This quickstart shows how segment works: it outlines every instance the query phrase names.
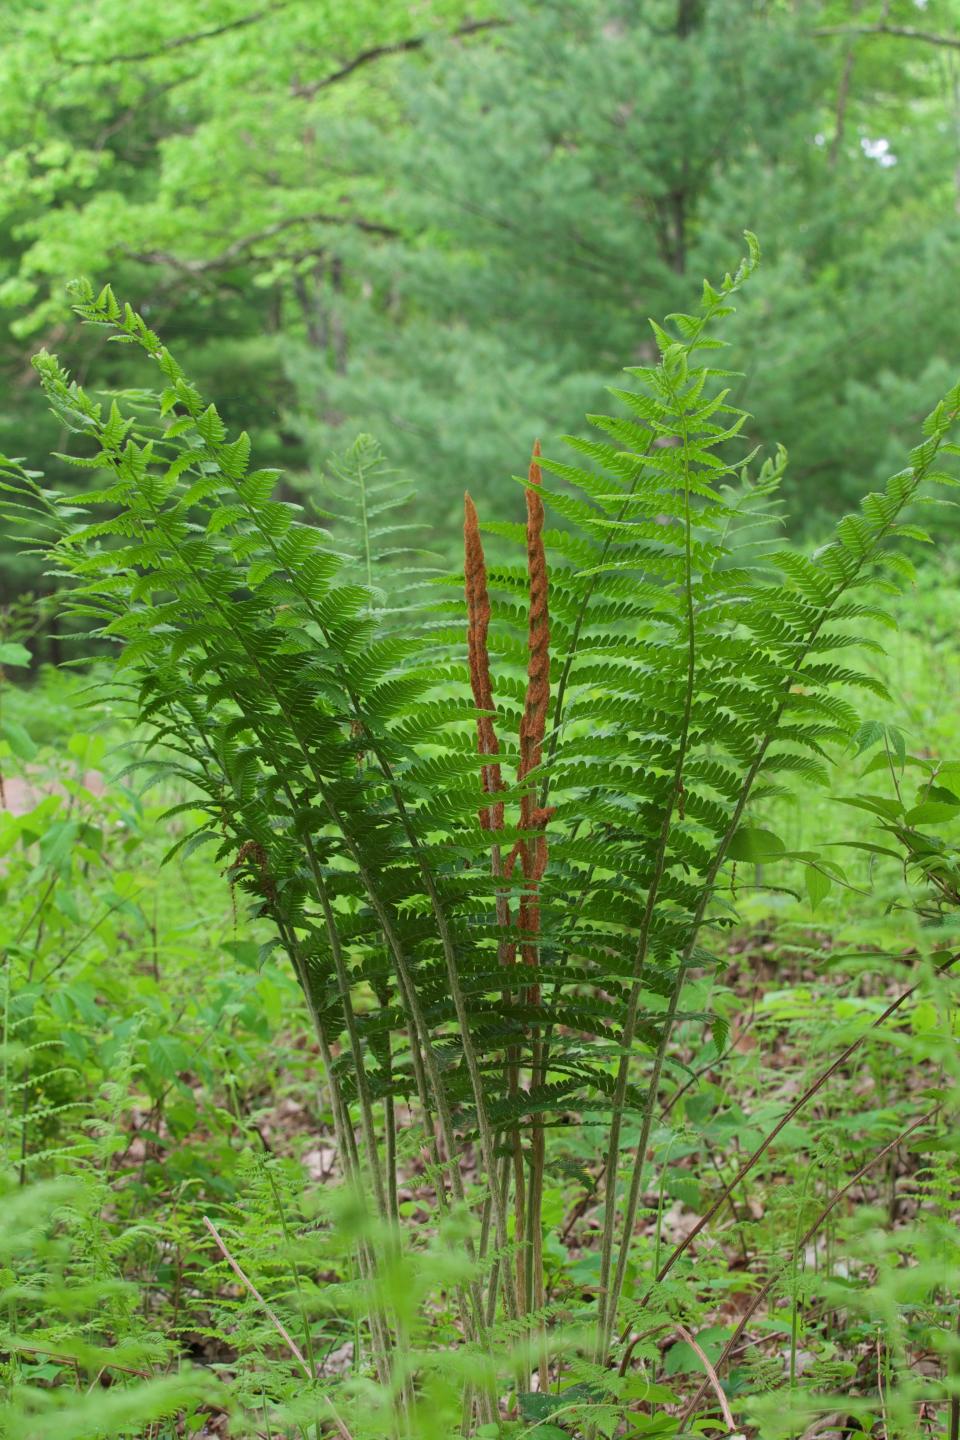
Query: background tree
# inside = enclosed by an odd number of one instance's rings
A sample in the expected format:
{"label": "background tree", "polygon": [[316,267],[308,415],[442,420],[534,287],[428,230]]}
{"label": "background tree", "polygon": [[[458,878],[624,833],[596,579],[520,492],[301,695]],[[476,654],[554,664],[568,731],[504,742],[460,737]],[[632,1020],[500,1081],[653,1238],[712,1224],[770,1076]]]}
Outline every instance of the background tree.
{"label": "background tree", "polygon": [[[890,417],[916,420],[947,381],[955,328],[950,301],[960,279],[960,33],[956,0],[911,1],[633,0],[490,0],[481,8],[450,0],[424,5],[295,0],[259,6],[184,0],[162,7],[105,2],[78,14],[64,0],[46,0],[13,18],[0,66],[0,294],[5,397],[0,414],[0,448],[33,461],[64,444],[43,413],[26,357],[39,341],[61,349],[83,379],[100,340],[65,331],[65,282],[78,273],[116,283],[172,341],[205,387],[221,396],[226,417],[250,427],[260,460],[284,466],[293,486],[312,488],[311,472],[362,429],[379,436],[391,461],[443,492],[427,518],[452,548],[462,485],[500,510],[532,428],[552,438],[598,408],[623,356],[651,357],[645,315],[674,309],[699,279],[723,265],[744,224],[762,236],[766,267],[738,322],[746,372],[735,398],[752,412],[754,439],[787,444],[802,517],[841,506],[893,463],[905,440]],[[4,564],[6,597],[35,579],[21,560]]]}

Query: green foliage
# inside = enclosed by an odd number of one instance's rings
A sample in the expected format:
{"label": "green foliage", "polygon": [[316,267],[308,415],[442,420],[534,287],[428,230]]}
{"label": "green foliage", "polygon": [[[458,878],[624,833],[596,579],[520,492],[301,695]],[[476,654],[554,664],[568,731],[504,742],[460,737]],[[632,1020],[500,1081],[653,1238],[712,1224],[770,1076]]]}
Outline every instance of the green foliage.
{"label": "green foliage", "polygon": [[[759,259],[751,236],[748,258],[716,288],[705,282],[700,308],[653,327],[659,363],[630,368],[617,416],[591,416],[594,438],[569,437],[571,460],[542,459],[555,484],[527,481],[559,523],[549,531],[550,703],[543,753],[526,769],[538,562],[528,522],[531,635],[526,635],[528,577],[510,564],[492,567],[491,663],[505,825],[489,825],[489,751],[477,754],[477,719],[462,651],[463,603],[450,599],[390,616],[372,579],[391,537],[366,526],[373,509],[387,515],[398,495],[364,482],[371,452],[364,441],[348,464],[359,491],[359,529],[332,539],[278,494],[277,471],[253,468],[248,434],[234,437],[146,322],[106,290],[77,289],[79,316],[146,354],[160,372],[162,390],[98,403],[45,352],[35,360],[52,410],[87,452],[69,459],[95,486],[73,499],[55,494],[12,461],[2,471],[12,513],[40,514],[54,532],[47,563],[67,585],[67,612],[118,649],[110,693],[133,714],[147,742],[138,769],[178,797],[167,810],[178,864],[205,848],[249,901],[251,923],[268,934],[259,959],[284,951],[304,997],[325,1071],[342,1174],[367,1210],[355,1223],[356,1284],[337,1299],[356,1327],[354,1362],[376,1386],[376,1423],[403,1437],[429,1433],[429,1411],[481,1427],[493,1423],[496,1371],[511,1375],[523,1421],[613,1435],[630,1397],[609,1367],[628,1302],[669,1316],[682,1298],[649,1246],[634,1243],[662,1080],[690,1068],[675,1039],[709,1018],[703,995],[747,865],[802,864],[813,904],[842,870],[813,851],[791,849],[749,809],[827,782],[831,757],[881,739],[853,706],[856,696],[885,697],[885,686],[851,650],[876,651],[876,589],[896,594],[910,570],[896,543],[922,538],[910,515],[925,486],[953,483],[939,467],[960,407],[956,386],[931,413],[909,461],[809,558],[770,540],[786,454],[756,466],[716,357],[719,329]],[[254,1182],[253,1230],[239,1229],[240,1260],[266,1282],[249,1290],[238,1332],[254,1363],[239,1372],[241,1403],[288,1406],[295,1364],[263,1384],[260,1363],[277,1309],[308,1327],[317,1299],[301,1277],[287,1219],[302,1236],[306,1218],[269,1167]],[[546,1131],[563,1128],[572,1112],[598,1128],[604,1190],[599,1250],[582,1264],[570,1355],[545,1294]],[[414,1112],[403,1143],[428,1166],[440,1240],[456,1225],[466,1264],[444,1272],[466,1364],[454,1386],[417,1347],[426,1298],[400,1247],[397,1113]],[[559,1354],[576,1391],[547,1415],[530,1378]],[[931,776],[917,809],[878,810],[903,842],[943,799]],[[75,828],[40,844],[44,862],[56,871],[85,837]],[[912,859],[935,886],[949,874],[926,850]],[[150,1069],[176,1076],[184,1061],[161,1045]],[[549,865],[534,881],[527,860],[545,832]],[[796,1302],[803,1217],[791,1214]],[[319,1425],[312,1384],[294,1423]],[[265,1254],[262,1217],[272,1204],[279,1224]],[[482,1182],[471,1189],[460,1162],[475,1152]],[[713,1060],[726,1041],[722,1016],[709,1041]],[[504,866],[501,848],[515,846],[525,863]],[[524,532],[499,522],[504,541]]]}
{"label": "green foliage", "polygon": [[[751,0],[552,0],[489,0],[480,8],[455,0],[288,0],[245,7],[235,0],[177,0],[161,12],[148,0],[104,0],[95,7],[43,0],[12,8],[0,65],[0,356],[4,377],[0,449],[51,470],[58,489],[78,480],[46,454],[65,447],[30,376],[29,353],[40,342],[59,347],[69,368],[109,388],[150,382],[145,368],[69,328],[65,283],[78,273],[132,295],[233,429],[248,428],[261,464],[285,468],[286,497],[314,490],[323,458],[364,429],[387,442],[391,463],[439,483],[418,510],[452,554],[461,486],[504,514],[520,434],[541,433],[551,450],[572,416],[595,410],[623,357],[655,361],[643,318],[685,306],[691,283],[722,268],[743,222],[765,237],[767,264],[736,330],[744,378],[735,383],[753,441],[784,440],[792,456],[791,523],[815,531],[821,511],[841,509],[893,468],[927,396],[949,385],[954,322],[942,297],[958,289],[953,65],[957,24],[957,0],[878,0],[855,11],[839,0],[809,0],[801,6]],[[3,551],[3,599],[40,586],[37,564],[12,544]]]}
{"label": "green foliage", "polygon": [[343,455],[331,457],[321,489],[323,505],[314,504],[315,513],[330,528],[333,544],[344,562],[340,578],[363,585],[382,620],[388,614],[406,617],[417,602],[424,603],[427,577],[438,573],[435,557],[415,541],[423,538],[427,527],[410,519],[415,490],[408,480],[388,468],[381,447],[370,435],[360,435]]}
{"label": "green foliage", "polygon": [[75,1164],[73,1180],[12,1186],[4,1178],[0,1235],[0,1296],[2,1300],[0,1424],[9,1440],[84,1440],[137,1435],[217,1403],[217,1391],[206,1376],[185,1368],[165,1375],[170,1349],[139,1311],[141,1297],[137,1286],[124,1279],[123,1267],[133,1250],[144,1242],[146,1226],[133,1226],[120,1233],[104,1219],[104,1209],[113,1198],[101,1170],[126,1143],[114,1123],[117,1100],[126,1098],[123,1086],[129,1056],[117,1056],[114,1080],[87,1121],[92,1137],[87,1158]]}

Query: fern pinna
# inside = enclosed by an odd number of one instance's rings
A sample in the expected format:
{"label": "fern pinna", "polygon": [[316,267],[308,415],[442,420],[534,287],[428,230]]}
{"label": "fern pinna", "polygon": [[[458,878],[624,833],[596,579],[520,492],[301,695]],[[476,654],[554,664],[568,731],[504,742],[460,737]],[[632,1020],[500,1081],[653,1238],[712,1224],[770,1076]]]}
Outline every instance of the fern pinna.
{"label": "fern pinna", "polygon": [[[935,468],[960,405],[957,388],[936,407],[908,464],[810,559],[769,541],[784,453],[750,471],[753,456],[738,453],[747,416],[730,403],[714,333],[759,259],[751,236],[749,257],[717,289],[706,283],[699,309],[654,327],[660,364],[630,369],[617,416],[590,416],[597,438],[568,437],[573,463],[535,456],[526,481],[526,523],[489,522],[485,529],[526,547],[527,565],[487,565],[476,508],[466,497],[463,598],[438,599],[388,626],[367,574],[346,573],[335,540],[275,496],[276,472],[251,469],[247,435],[231,438],[154,333],[109,292],[78,291],[77,314],[148,352],[164,383],[150,418],[97,404],[45,353],[35,361],[54,411],[93,451],[70,462],[103,474],[104,486],[68,503],[8,462],[3,483],[34,518],[39,505],[52,525],[51,568],[72,583],[70,610],[119,647],[117,677],[153,738],[144,764],[191,787],[182,812],[205,811],[205,823],[177,844],[212,844],[288,953],[303,988],[331,1085],[342,1165],[387,1221],[397,1221],[394,1100],[415,1106],[440,1205],[476,1203],[481,1222],[469,1248],[475,1267],[458,1300],[465,1337],[483,1342],[500,1315],[536,1336],[546,1314],[539,1257],[546,1131],[574,1115],[606,1122],[604,1215],[595,1303],[595,1362],[605,1366],[613,1349],[655,1107],[684,1005],[684,978],[715,964],[708,937],[730,907],[729,862],[763,859],[773,839],[744,823],[747,804],[793,775],[818,783],[830,751],[857,727],[850,691],[881,688],[841,653],[867,644],[856,624],[884,618],[859,592],[872,581],[895,584],[906,568],[888,542],[923,534],[902,518],[924,481],[946,480]],[[373,1308],[369,1339],[381,1376],[391,1375],[393,1316]],[[487,1184],[467,1191],[462,1160],[475,1147]],[[370,1240],[360,1262],[372,1276],[384,1257]]]}

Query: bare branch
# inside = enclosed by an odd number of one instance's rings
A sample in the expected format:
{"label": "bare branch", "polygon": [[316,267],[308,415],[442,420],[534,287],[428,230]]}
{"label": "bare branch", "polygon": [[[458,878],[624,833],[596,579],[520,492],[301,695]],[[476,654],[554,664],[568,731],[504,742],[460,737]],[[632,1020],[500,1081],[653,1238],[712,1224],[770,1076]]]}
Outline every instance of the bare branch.
{"label": "bare branch", "polygon": [[[917,981],[894,999],[868,1028],[849,1044],[841,1053],[804,1091],[782,1116],[742,1164],[729,1184],[725,1186],[717,1200],[697,1222],[676,1247],[657,1274],[657,1282],[661,1283],[677,1261],[718,1212],[740,1183],[759,1161],[774,1140],[805,1104],[819,1092],[829,1080],[864,1043],[873,1031],[877,1029],[909,999],[920,987],[921,982]],[[959,952],[936,968],[933,974],[938,977],[949,972],[960,960]]]}
{"label": "bare branch", "polygon": [[[311,99],[320,91],[345,79],[362,67],[379,59],[392,55],[414,51],[423,47],[438,36],[427,34],[392,43],[376,46],[359,53],[336,70],[319,80],[305,84],[297,84],[292,87],[292,94],[299,98]],[[501,19],[488,19],[465,23],[444,38],[457,38],[508,25],[509,21]]]}
{"label": "bare branch", "polygon": [[946,34],[923,31],[915,27],[878,22],[879,23],[846,26],[842,25],[818,27],[811,32],[815,37],[884,35],[944,47],[960,49],[960,35],[954,36]]}
{"label": "bare branch", "polygon": [[191,274],[200,275],[227,267],[261,242],[299,225],[318,224],[350,226],[368,233],[389,238],[395,237],[399,232],[390,227],[355,216],[317,212],[309,214],[288,217],[234,241],[218,254],[206,259],[186,259],[166,251],[155,250],[143,252],[125,251],[129,258],[146,264],[165,265]]}
{"label": "bare branch", "polygon": [[176,50],[220,36],[229,32],[248,27],[289,6],[292,0],[277,0],[272,4],[260,10],[207,30],[192,32],[166,41],[156,49],[124,53],[103,57],[77,59],[69,62],[75,68],[98,66],[107,66],[112,64],[145,62],[162,57]]}
{"label": "bare branch", "polygon": [[108,140],[141,114],[145,107],[181,85],[196,78],[195,74],[180,75],[164,84],[147,91],[136,99],[133,104],[111,120],[98,135],[93,148],[98,151],[103,150]]}
{"label": "bare branch", "polygon": [[[796,1251],[801,1254],[841,1199],[867,1174],[869,1170],[913,1133],[929,1123],[938,1115],[939,1104],[922,1116],[880,1149],[861,1166],[850,1180],[834,1192],[807,1231],[799,1238]],[[715,1375],[720,1372],[745,1331],[752,1316],[770,1292],[786,1268],[786,1264],[782,1264],[771,1273],[755,1293],[714,1367]],[[680,1418],[681,1427],[687,1423],[711,1387],[711,1379],[704,1380],[694,1397],[687,1405]]]}
{"label": "bare branch", "polygon": [[221,1253],[243,1285],[258,1302],[298,1363],[309,1381],[314,1378],[307,1362],[299,1348],[275,1312],[257,1288],[244,1272],[228,1249],[218,1231],[208,1217],[204,1215],[202,1221]]}
{"label": "bare branch", "polygon": [[708,1357],[692,1334],[683,1325],[676,1325],[676,1332],[689,1346],[699,1358],[705,1369],[708,1383],[716,1395],[722,1414],[731,1436],[736,1428],[726,1395],[723,1390],[716,1372]]}

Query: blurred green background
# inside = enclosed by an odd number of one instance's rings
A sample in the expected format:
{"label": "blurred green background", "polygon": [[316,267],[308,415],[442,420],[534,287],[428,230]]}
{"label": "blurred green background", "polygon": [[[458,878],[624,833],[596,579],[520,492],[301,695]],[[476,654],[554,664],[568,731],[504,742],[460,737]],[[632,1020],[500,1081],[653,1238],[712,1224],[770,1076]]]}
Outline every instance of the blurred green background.
{"label": "blurred green background", "polygon": [[[0,69],[0,449],[75,487],[78,475],[47,456],[70,445],[46,411],[28,357],[45,345],[95,388],[151,382],[149,372],[71,320],[64,286],[77,274],[111,284],[147,317],[232,425],[250,429],[259,463],[284,467],[291,491],[312,492],[327,455],[368,430],[418,488],[418,515],[452,557],[462,491],[468,485],[488,515],[507,514],[534,435],[549,449],[599,407],[618,370],[654,354],[646,318],[694,304],[702,280],[736,264],[745,226],[760,235],[765,263],[736,320],[737,400],[753,413],[753,442],[786,444],[792,459],[784,498],[800,536],[899,466],[915,425],[954,376],[960,351],[960,4],[955,0],[355,0],[95,0],[36,0],[7,8]],[[1,543],[0,604],[49,586],[8,538]]]}

